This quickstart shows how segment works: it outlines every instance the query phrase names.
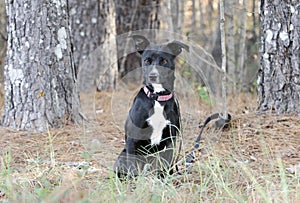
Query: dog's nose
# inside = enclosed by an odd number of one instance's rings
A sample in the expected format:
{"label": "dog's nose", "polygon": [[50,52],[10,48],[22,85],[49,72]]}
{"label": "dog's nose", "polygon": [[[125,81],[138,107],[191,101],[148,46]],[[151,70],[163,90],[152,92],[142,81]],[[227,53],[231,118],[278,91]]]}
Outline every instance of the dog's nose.
{"label": "dog's nose", "polygon": [[152,72],[149,74],[149,78],[151,82],[156,82],[158,78],[158,73],[154,72]]}

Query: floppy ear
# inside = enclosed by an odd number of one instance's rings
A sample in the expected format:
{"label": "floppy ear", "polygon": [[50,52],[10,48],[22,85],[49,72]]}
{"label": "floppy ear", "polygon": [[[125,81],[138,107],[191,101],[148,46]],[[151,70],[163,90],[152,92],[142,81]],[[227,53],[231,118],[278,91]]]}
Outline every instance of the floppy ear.
{"label": "floppy ear", "polygon": [[175,56],[179,55],[182,51],[182,47],[183,48],[188,52],[189,52],[189,46],[188,46],[185,44],[181,42],[175,40],[167,44],[167,46]]}
{"label": "floppy ear", "polygon": [[145,37],[141,35],[132,35],[128,36],[130,37],[134,40],[136,51],[140,53],[141,54],[142,54],[146,47],[150,44],[149,40]]}

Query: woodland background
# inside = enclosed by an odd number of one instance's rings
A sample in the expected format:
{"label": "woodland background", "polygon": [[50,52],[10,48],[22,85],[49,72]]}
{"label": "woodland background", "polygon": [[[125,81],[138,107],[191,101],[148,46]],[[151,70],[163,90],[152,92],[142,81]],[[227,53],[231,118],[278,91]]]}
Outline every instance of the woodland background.
{"label": "woodland background", "polygon": [[[200,149],[197,153],[197,159],[189,173],[176,174],[163,180],[150,176],[143,176],[129,181],[121,182],[117,179],[112,171],[112,166],[124,144],[124,129],[120,123],[127,112],[116,112],[112,107],[116,101],[113,91],[104,90],[93,92],[95,104],[95,118],[91,121],[77,124],[65,123],[59,128],[50,128],[43,132],[20,131],[4,127],[0,127],[0,201],[7,202],[300,202],[300,160],[299,117],[291,114],[275,115],[271,113],[258,114],[257,95],[257,73],[260,66],[259,56],[260,32],[258,9],[258,0],[226,0],[225,16],[226,20],[227,69],[229,81],[228,110],[234,117],[229,127],[223,130],[217,129],[212,125],[205,130]],[[158,11],[160,29],[164,28],[185,35],[203,47],[207,52],[212,54],[217,64],[221,64],[219,21],[219,1],[215,0],[137,1],[128,1],[126,6],[116,0],[116,12],[122,13],[119,22],[131,22],[133,12],[140,10]],[[202,87],[195,87],[196,99],[190,102],[180,95],[183,131],[183,149],[179,157],[183,158],[191,149],[204,119],[211,113],[211,107],[208,103],[206,93]],[[3,70],[7,46],[6,21],[4,1],[0,0],[0,106],[3,112],[4,99]],[[129,27],[133,30],[138,30],[140,25],[157,26],[155,17],[152,24],[126,24],[117,28],[121,34]],[[118,68],[119,76],[126,74],[126,69]],[[117,99],[117,104],[124,106],[129,105]],[[130,3],[139,5],[135,10]],[[129,97],[125,92],[122,97]],[[80,53],[76,59],[80,61]]]}
{"label": "woodland background", "polygon": [[[259,59],[258,52],[259,46],[258,42],[259,32],[259,18],[257,10],[258,6],[258,2],[254,0],[248,1],[237,1],[231,0],[226,3],[225,11],[226,19],[226,36],[228,41],[227,45],[228,55],[228,67],[231,80],[235,81],[238,90],[242,90],[248,92],[254,92],[257,76],[257,72],[259,65]],[[219,10],[218,1],[205,1],[188,0],[184,1],[164,1],[160,2],[148,1],[141,1],[137,5],[133,0],[131,6],[138,5],[137,9],[145,9],[145,6],[150,11],[159,7],[158,16],[162,18],[158,20],[159,24],[159,29],[165,29],[188,36],[188,38],[196,42],[201,46],[209,53],[213,55],[215,60],[220,67],[221,65],[221,50],[219,24]],[[126,4],[116,2],[116,12],[125,12],[121,20],[124,24],[120,23],[120,27],[117,27],[117,32],[121,34],[128,32],[128,26],[130,30],[148,29],[158,27],[158,26],[149,24],[145,17],[145,25],[140,25],[136,24],[131,26],[125,23],[131,20],[132,16],[126,14],[131,14],[128,7],[126,9]],[[6,29],[6,19],[5,4],[3,0],[1,1],[0,24],[1,37],[0,41],[1,55],[1,82],[3,87],[3,68],[5,60],[6,42],[7,38]],[[122,69],[120,73],[122,76]]]}

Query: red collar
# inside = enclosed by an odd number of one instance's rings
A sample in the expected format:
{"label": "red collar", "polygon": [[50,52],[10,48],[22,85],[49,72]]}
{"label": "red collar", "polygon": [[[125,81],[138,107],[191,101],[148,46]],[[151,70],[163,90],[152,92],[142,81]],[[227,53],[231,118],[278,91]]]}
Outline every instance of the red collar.
{"label": "red collar", "polygon": [[171,99],[173,96],[173,94],[171,93],[167,95],[159,95],[155,93],[151,93],[149,90],[145,85],[143,88],[143,89],[148,98],[154,99],[155,100],[159,102],[163,101],[167,101]]}

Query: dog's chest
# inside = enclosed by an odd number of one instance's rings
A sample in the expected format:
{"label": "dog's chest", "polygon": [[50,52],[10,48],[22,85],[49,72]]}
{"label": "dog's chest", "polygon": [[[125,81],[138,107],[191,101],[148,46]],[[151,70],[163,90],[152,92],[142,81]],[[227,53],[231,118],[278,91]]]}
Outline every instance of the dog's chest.
{"label": "dog's chest", "polygon": [[171,122],[165,118],[164,113],[164,106],[162,106],[159,102],[155,101],[155,104],[153,108],[154,109],[154,113],[147,119],[148,124],[151,126],[153,130],[150,138],[151,140],[151,145],[157,145],[160,143],[162,136],[163,129]]}

